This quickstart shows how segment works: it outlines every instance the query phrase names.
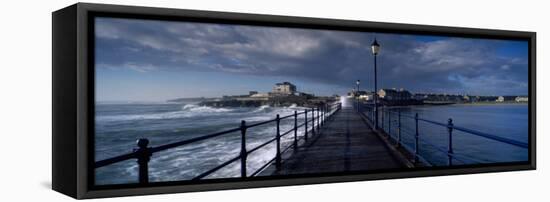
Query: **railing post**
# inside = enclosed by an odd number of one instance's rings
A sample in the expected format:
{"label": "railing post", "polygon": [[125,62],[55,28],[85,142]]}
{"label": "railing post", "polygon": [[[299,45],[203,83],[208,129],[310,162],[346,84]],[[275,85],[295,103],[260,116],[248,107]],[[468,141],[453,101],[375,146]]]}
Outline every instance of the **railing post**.
{"label": "railing post", "polygon": [[320,108],[318,107],[316,111],[317,111],[317,128],[318,130],[316,131],[320,131]]}
{"label": "railing post", "polygon": [[324,120],[324,124],[326,124],[329,107],[328,104],[325,104],[324,109],[324,116],[323,114]]}
{"label": "railing post", "polygon": [[276,125],[277,123],[276,130],[276,146],[277,144],[276,151],[276,168],[279,169],[281,165],[281,161],[280,144],[280,117],[278,113],[276,116]]}
{"label": "railing post", "polygon": [[388,108],[387,115],[388,113],[388,136],[391,140],[391,112]]}
{"label": "railing post", "polygon": [[374,122],[373,126],[374,124],[374,129],[376,132],[376,127],[378,127],[375,122],[376,118],[374,112],[374,107],[372,107],[370,112],[371,112],[370,118],[371,116],[372,120],[373,124]]}
{"label": "railing post", "polygon": [[298,114],[297,116],[297,111],[294,111],[294,149],[298,148],[297,147],[297,128],[298,130],[297,124]]}
{"label": "railing post", "polygon": [[304,112],[305,118],[305,133],[304,138],[306,142],[308,138],[308,120],[307,116],[308,112],[306,108]]}
{"label": "railing post", "polygon": [[328,105],[325,104],[323,107],[323,125],[327,124],[326,123],[326,117],[328,109]]}
{"label": "railing post", "polygon": [[325,123],[325,117],[326,109],[326,105],[322,105],[321,115],[322,119],[321,120],[321,124],[324,125]]}
{"label": "railing post", "polygon": [[315,132],[315,112],[314,108],[310,109],[312,110],[312,133],[314,136]]}
{"label": "railing post", "polygon": [[382,111],[381,116],[381,121],[380,124],[381,122],[381,127],[379,127],[383,130],[381,131],[384,131],[384,108],[381,108],[381,113]]}
{"label": "railing post", "polygon": [[418,123],[418,113],[415,113],[415,151],[414,162],[416,163],[418,161],[419,149],[419,143],[418,145],[419,139],[419,134],[418,130],[419,132]]}
{"label": "railing post", "polygon": [[246,131],[247,129],[245,120],[243,120],[242,119],[240,128],[241,132],[241,150],[240,154],[241,162],[241,176],[242,178],[246,178],[247,176],[247,160],[246,141]]}
{"label": "railing post", "polygon": [[402,110],[398,109],[398,126],[397,130],[398,136],[397,147],[400,147],[401,145],[401,111]]}
{"label": "railing post", "polygon": [[320,114],[319,112],[320,119],[319,117],[319,119],[321,127],[323,124],[323,106],[320,106],[319,109]]}
{"label": "railing post", "polygon": [[452,137],[453,125],[453,121],[450,117],[448,120],[448,127],[447,125],[449,135],[448,148],[448,165],[452,165],[452,154],[453,156]]}
{"label": "railing post", "polygon": [[150,160],[150,158],[152,154],[149,147],[148,148],[149,140],[145,138],[137,140],[137,144],[138,148],[133,151],[137,154],[137,161],[139,168],[139,184],[148,184],[149,180],[148,169],[148,164]]}
{"label": "railing post", "polygon": [[330,105],[328,104],[326,104],[325,109],[325,120],[326,118],[325,123],[328,119],[329,118],[330,118],[329,114],[330,110]]}

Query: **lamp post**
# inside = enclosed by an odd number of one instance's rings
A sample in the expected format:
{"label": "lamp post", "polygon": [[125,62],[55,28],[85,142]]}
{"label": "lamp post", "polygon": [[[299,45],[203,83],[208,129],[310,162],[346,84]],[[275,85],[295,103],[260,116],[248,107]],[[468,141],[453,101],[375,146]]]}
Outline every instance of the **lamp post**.
{"label": "lamp post", "polygon": [[373,43],[371,45],[372,53],[374,56],[374,96],[373,94],[374,102],[374,114],[375,120],[374,127],[376,131],[378,127],[378,104],[377,85],[377,56],[380,50],[380,45],[378,44],[376,38]]}
{"label": "lamp post", "polygon": [[355,100],[356,98],[356,104],[357,110],[359,113],[359,88],[360,80],[357,80],[356,83],[356,96]]}

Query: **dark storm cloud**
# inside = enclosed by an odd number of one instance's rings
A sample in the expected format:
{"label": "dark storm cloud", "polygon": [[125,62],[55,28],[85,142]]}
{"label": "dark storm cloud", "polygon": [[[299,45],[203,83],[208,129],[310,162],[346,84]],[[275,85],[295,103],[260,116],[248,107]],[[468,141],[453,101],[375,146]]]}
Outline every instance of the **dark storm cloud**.
{"label": "dark storm cloud", "polygon": [[405,88],[417,92],[437,92],[491,94],[525,94],[527,90],[527,48],[518,54],[508,55],[497,52],[509,42],[492,40],[452,38],[441,37],[434,40],[421,40],[418,36],[313,30],[208,24],[98,18],[96,25],[97,48],[96,52],[98,68],[126,68],[141,72],[161,70],[166,71],[209,71],[251,75],[280,76],[338,85],[351,88],[355,79],[361,79],[364,84],[372,84],[373,58],[369,48],[375,35],[382,46],[382,51],[379,57],[379,86],[386,88]]}

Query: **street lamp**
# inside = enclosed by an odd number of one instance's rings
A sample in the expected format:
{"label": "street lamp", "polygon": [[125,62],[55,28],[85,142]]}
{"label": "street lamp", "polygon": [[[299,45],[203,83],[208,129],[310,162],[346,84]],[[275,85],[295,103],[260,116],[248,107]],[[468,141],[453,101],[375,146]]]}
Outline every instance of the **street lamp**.
{"label": "street lamp", "polygon": [[360,80],[357,80],[356,83],[356,90],[357,88],[356,93],[356,101],[357,111],[359,111],[359,88]]}
{"label": "street lamp", "polygon": [[374,113],[375,121],[374,125],[375,130],[377,130],[378,124],[378,104],[377,85],[377,56],[380,50],[380,46],[375,38],[374,42],[371,45],[372,53],[374,56],[374,96],[373,94],[374,102]]}

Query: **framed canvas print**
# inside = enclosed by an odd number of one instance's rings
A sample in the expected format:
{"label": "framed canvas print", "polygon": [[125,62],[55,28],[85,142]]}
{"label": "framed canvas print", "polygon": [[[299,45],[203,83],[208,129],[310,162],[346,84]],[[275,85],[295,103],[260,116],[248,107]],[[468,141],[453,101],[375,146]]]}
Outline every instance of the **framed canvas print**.
{"label": "framed canvas print", "polygon": [[494,30],[278,16],[78,3],[53,13],[53,189],[74,198],[88,198],[321,183],[535,169],[535,32]]}

